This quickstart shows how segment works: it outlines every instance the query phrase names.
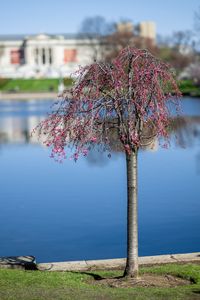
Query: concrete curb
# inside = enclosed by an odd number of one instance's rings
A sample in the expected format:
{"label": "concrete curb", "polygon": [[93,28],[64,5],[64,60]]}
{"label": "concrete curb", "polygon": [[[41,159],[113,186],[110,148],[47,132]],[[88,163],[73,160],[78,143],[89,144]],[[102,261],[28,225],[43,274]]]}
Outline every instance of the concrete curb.
{"label": "concrete curb", "polygon": [[0,100],[26,100],[45,99],[49,100],[53,99],[56,100],[58,96],[58,93],[52,92],[42,92],[40,93],[0,93]]}
{"label": "concrete curb", "polygon": [[[92,260],[75,261],[63,262],[41,263],[37,264],[38,270],[45,271],[87,271],[99,269],[99,270],[104,269],[117,269],[124,268],[126,260],[124,257],[119,259]],[[176,254],[163,255],[151,256],[139,257],[139,265],[152,265],[172,263],[195,262],[200,262],[200,252],[196,252],[198,253]]]}

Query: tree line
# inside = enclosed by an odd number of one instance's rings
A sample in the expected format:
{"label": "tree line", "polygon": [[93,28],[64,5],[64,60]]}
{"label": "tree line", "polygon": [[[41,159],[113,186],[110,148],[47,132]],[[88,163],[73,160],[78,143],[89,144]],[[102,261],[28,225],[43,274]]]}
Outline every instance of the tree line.
{"label": "tree line", "polygon": [[[146,38],[139,36],[138,27],[137,25],[132,32],[130,29],[118,30],[118,23],[108,22],[104,17],[100,16],[88,17],[83,20],[80,27],[79,34],[89,39],[92,51],[92,57],[93,61],[98,61],[111,62],[114,57],[118,54],[120,50],[128,46],[146,49],[150,51],[155,56],[168,63],[176,70],[176,74],[184,79],[185,76],[191,78],[196,83],[200,84],[200,57],[199,46],[200,38],[199,40],[200,20],[200,6],[194,16],[194,27],[192,30],[178,31],[173,32],[170,36],[165,37],[158,35],[155,41],[150,38]],[[124,20],[120,23],[127,24],[131,22],[128,20]],[[187,70],[187,76],[182,71]]]}

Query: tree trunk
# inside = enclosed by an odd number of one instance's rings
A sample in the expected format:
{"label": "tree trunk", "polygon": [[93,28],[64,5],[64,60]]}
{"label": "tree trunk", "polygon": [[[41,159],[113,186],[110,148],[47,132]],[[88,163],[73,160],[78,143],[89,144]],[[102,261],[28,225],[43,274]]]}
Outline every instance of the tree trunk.
{"label": "tree trunk", "polygon": [[124,276],[138,278],[138,218],[137,183],[137,149],[136,149],[130,153],[130,154],[126,153],[127,173],[127,210],[127,258],[126,267],[124,272]]}

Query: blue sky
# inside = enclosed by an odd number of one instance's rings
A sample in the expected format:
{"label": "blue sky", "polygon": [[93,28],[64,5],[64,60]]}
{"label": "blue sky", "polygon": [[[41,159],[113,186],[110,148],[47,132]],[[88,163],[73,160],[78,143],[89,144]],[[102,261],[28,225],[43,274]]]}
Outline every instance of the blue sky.
{"label": "blue sky", "polygon": [[177,30],[193,29],[194,19],[194,13],[200,6],[200,0],[111,0],[1,0],[0,23],[0,34],[45,33],[74,33],[78,31],[82,20],[86,17],[100,15],[104,17],[109,21],[117,21],[124,18],[132,20],[135,23],[145,20],[151,20],[156,22],[158,34],[168,35]]}

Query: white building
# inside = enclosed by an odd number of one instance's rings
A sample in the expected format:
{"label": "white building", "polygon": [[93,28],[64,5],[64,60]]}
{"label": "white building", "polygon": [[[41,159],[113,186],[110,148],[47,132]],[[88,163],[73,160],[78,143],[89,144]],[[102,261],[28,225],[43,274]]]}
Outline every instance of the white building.
{"label": "white building", "polygon": [[[9,78],[9,77],[13,78],[50,77],[61,77],[68,76],[75,71],[76,71],[79,65],[83,66],[92,62],[94,47],[98,47],[98,41],[92,41],[88,39],[75,36],[53,35],[39,34],[41,35],[25,36],[16,35],[14,36],[0,36],[0,77]],[[91,41],[94,44],[91,48]]]}
{"label": "white building", "polygon": [[[19,35],[0,35],[0,78],[37,78],[44,77],[51,78],[68,77],[78,69],[79,65],[83,66],[92,63],[96,59],[100,59],[101,52],[99,40],[85,37],[78,35],[54,35],[40,34],[27,36]],[[138,35],[143,38],[149,38],[155,41],[156,35],[156,28],[154,22],[143,22],[139,24],[139,31]],[[130,22],[122,22],[117,25],[116,30],[120,32],[127,32],[135,34],[133,24]]]}

